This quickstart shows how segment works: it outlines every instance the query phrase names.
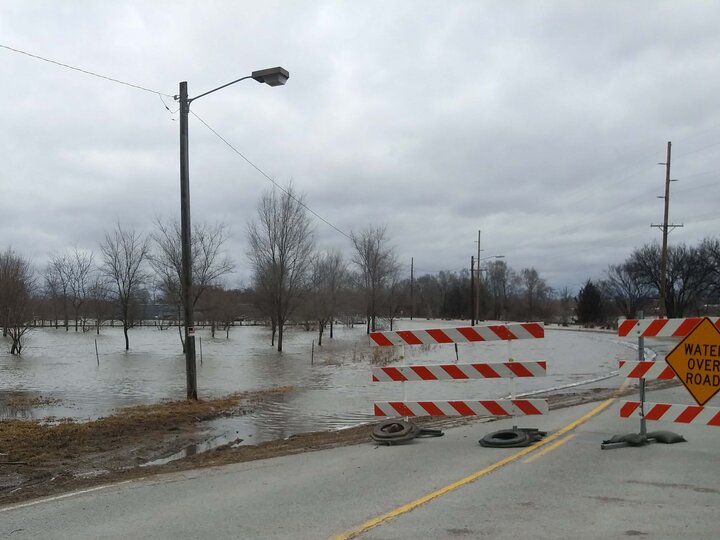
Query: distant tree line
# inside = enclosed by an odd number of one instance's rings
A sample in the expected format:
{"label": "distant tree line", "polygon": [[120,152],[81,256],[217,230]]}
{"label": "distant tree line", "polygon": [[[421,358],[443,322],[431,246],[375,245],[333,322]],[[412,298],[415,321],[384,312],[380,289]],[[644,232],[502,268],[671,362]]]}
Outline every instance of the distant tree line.
{"label": "distant tree line", "polygon": [[[588,280],[581,289],[577,297],[577,320],[583,324],[600,324],[612,321],[619,316],[633,319],[641,310],[645,317],[657,317],[662,312],[660,304],[662,283],[661,268],[661,248],[656,242],[635,249],[622,264],[608,266],[604,278],[596,281]],[[718,314],[720,300],[720,241],[716,238],[707,238],[696,245],[677,244],[668,246],[665,300],[664,311],[669,318]]]}
{"label": "distant tree line", "polygon": [[[470,269],[432,273],[410,278],[402,268],[385,225],[370,225],[347,235],[352,255],[346,260],[338,250],[317,250],[310,218],[302,197],[290,186],[265,192],[258,203],[256,217],[247,224],[248,250],[246,254],[252,269],[252,283],[244,289],[228,289],[222,281],[235,267],[224,248],[229,234],[224,224],[195,224],[192,231],[193,277],[192,302],[197,323],[209,325],[213,336],[220,329],[228,338],[231,326],[246,319],[269,325],[270,343],[282,352],[284,330],[288,324],[301,324],[318,332],[318,346],[333,335],[336,324],[364,324],[368,333],[382,327],[391,329],[397,317],[460,319],[471,320],[474,300]],[[180,228],[178,222],[157,220],[152,233],[142,234],[117,223],[100,244],[98,253],[77,249],[52,255],[46,268],[34,268],[30,261],[9,247],[0,254],[0,327],[12,354],[21,354],[27,332],[37,324],[51,324],[66,331],[100,331],[103,325],[119,323],[123,329],[126,349],[130,347],[129,330],[141,322],[178,329],[179,343],[184,349],[182,326],[182,278]],[[479,320],[541,320],[566,324],[611,325],[618,316],[634,317],[640,309],[648,316],[657,316],[660,283],[660,247],[654,243],[634,250],[623,264],[609,266],[602,280],[587,280],[575,296],[568,288],[553,290],[533,267],[514,270],[503,260],[494,260],[479,269]],[[697,246],[675,245],[669,247],[665,307],[669,318],[710,313],[720,302],[720,246],[717,239],[706,239]]]}

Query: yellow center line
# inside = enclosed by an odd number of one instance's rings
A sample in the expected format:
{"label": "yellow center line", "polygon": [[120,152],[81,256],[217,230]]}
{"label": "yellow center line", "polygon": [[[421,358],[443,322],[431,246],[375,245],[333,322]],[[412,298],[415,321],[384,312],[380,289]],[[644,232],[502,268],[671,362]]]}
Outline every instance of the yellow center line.
{"label": "yellow center line", "polygon": [[554,450],[560,446],[567,442],[574,437],[574,434],[571,434],[566,437],[557,441],[554,443],[548,446],[524,460],[523,463],[527,464],[532,462],[542,456]]}
{"label": "yellow center line", "polygon": [[[331,540],[348,540],[356,537],[371,529],[409,512],[422,505],[468,484],[506,465],[515,461],[544,446],[549,445],[570,431],[586,422],[612,404],[627,384],[627,379],[612,397],[602,403],[584,415],[570,423],[551,435],[529,447],[523,449],[485,468],[455,482],[421,497],[406,504],[332,537]],[[545,451],[551,451],[552,447]]]}

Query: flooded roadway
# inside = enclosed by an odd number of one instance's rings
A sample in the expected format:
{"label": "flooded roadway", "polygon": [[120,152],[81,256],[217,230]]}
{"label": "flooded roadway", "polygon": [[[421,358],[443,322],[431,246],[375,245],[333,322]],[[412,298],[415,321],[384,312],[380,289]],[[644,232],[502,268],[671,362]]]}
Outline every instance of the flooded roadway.
{"label": "flooded roadway", "polygon": [[[296,433],[343,428],[372,420],[372,401],[402,399],[401,384],[370,382],[370,361],[379,349],[371,347],[362,324],[353,328],[337,327],[332,341],[326,331],[324,347],[312,346],[318,334],[294,328],[286,331],[283,354],[271,348],[269,328],[247,326],[231,328],[229,340],[222,332],[211,338],[208,330],[199,330],[197,369],[200,397],[217,397],[237,392],[292,386],[292,391],[266,399],[244,416],[219,419],[208,424],[209,433],[226,441],[259,442],[287,437]],[[55,329],[37,329],[31,332],[22,357],[11,357],[4,348],[0,354],[0,418],[46,419],[51,418],[91,419],[112,414],[117,408],[185,398],[185,364],[176,327],[163,331],[149,327],[133,329],[130,333],[130,352],[124,352],[121,328],[104,328],[100,335]],[[545,339],[458,345],[458,362],[519,360],[524,361],[548,361],[547,377],[529,379],[505,380],[406,383],[407,399],[469,399],[505,397],[514,391],[518,394],[583,384],[582,389],[617,386],[617,377],[612,377],[619,359],[636,359],[633,340],[622,340],[612,333],[586,332],[547,328]],[[453,345],[386,350],[397,362],[403,353],[406,363],[445,363],[457,360]],[[458,324],[447,321],[415,321],[400,321],[396,328],[432,328]],[[99,361],[94,351],[97,338]]]}

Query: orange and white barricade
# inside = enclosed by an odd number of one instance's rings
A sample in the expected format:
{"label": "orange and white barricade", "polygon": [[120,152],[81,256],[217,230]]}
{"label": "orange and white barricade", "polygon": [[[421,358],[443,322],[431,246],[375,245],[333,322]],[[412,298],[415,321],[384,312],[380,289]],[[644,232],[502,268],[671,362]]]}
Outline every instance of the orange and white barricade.
{"label": "orange and white barricade", "polygon": [[[682,339],[666,357],[665,361],[620,361],[619,374],[624,377],[640,379],[640,401],[624,401],[620,403],[620,418],[641,418],[641,434],[645,435],[645,421],[662,421],[684,424],[697,424],[720,427],[720,408],[705,406],[706,402],[720,390],[720,318],[639,319],[621,319],[618,323],[618,336],[638,336],[641,359],[643,355],[643,337],[676,337]],[[644,400],[645,380],[670,380],[678,378],[698,404],[694,405],[663,403],[649,403]]]}
{"label": "orange and white barricade", "polygon": [[[374,403],[374,415],[380,417],[402,416],[406,417],[429,416],[435,417],[464,416],[497,416],[542,415],[549,413],[547,401],[543,399],[515,399],[513,395],[510,399],[472,399],[417,401],[390,401]],[[546,376],[546,361],[518,362],[511,360],[505,362],[479,362],[466,364],[409,365],[372,368],[372,382],[394,382],[456,380],[473,380]],[[535,339],[544,337],[544,326],[540,323],[512,323],[471,327],[375,332],[370,334],[371,342],[380,347],[440,344],[477,343],[502,340],[510,342],[519,339]]]}

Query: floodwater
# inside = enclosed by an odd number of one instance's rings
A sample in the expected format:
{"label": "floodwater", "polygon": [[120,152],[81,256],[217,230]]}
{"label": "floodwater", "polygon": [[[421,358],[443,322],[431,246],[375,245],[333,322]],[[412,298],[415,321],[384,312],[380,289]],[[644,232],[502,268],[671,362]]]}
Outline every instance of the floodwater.
{"label": "floodwater", "polygon": [[[218,419],[207,426],[211,435],[224,440],[251,443],[283,438],[298,433],[347,427],[372,420],[373,401],[432,399],[490,399],[580,385],[581,389],[618,386],[618,377],[613,377],[619,359],[636,359],[633,340],[622,340],[612,333],[571,331],[547,328],[545,338],[457,346],[457,357],[453,345],[380,349],[370,345],[363,324],[353,328],[337,327],[332,341],[326,331],[323,347],[313,346],[318,334],[297,328],[287,330],[282,354],[270,346],[270,329],[263,327],[242,326],[232,328],[228,339],[223,332],[211,339],[209,330],[199,329],[196,341],[199,397],[217,397],[237,392],[292,386],[292,390],[263,400],[244,416]],[[176,328],[160,330],[151,326],[130,330],[130,351],[125,353],[121,327],[102,328],[100,335],[49,328],[32,330],[21,358],[8,355],[4,342],[0,355],[0,418],[50,419],[55,418],[91,419],[111,414],[118,408],[186,397],[185,361]],[[371,383],[370,371],[371,357],[386,353],[399,363],[437,363],[487,361],[548,361],[546,378],[406,383]],[[467,322],[401,320],[395,329],[467,326]]]}

